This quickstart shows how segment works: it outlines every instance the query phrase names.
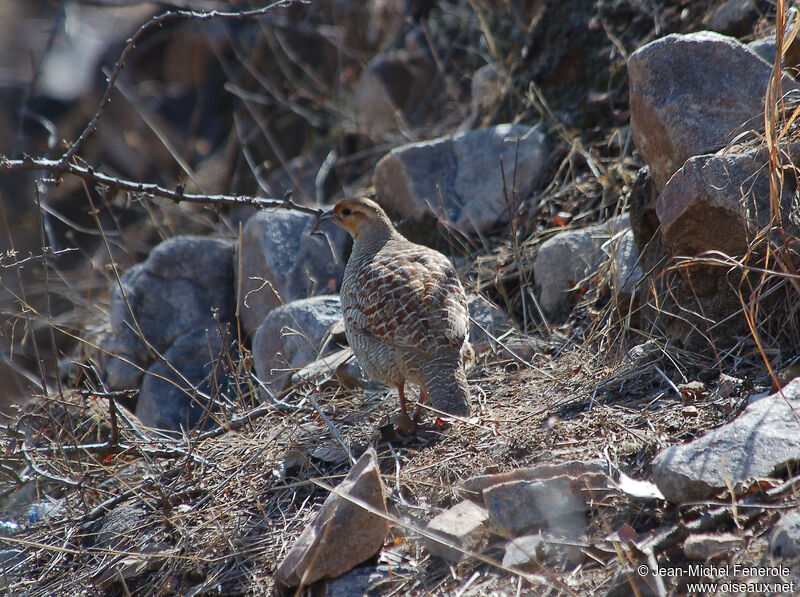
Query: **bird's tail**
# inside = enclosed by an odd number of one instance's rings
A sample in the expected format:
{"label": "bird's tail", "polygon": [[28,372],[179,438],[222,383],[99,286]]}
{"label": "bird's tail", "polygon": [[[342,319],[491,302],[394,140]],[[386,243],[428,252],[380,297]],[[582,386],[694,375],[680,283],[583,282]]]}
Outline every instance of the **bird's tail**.
{"label": "bird's tail", "polygon": [[434,408],[453,415],[466,417],[470,415],[470,407],[469,403],[470,393],[463,365],[457,360],[432,360],[423,367],[423,380],[425,384],[430,404]]}

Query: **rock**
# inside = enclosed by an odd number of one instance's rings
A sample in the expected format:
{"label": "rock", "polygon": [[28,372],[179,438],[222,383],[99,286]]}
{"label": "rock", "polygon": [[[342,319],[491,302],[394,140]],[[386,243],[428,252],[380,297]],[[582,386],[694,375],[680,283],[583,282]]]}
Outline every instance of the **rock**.
{"label": "rock", "polygon": [[[199,329],[177,338],[163,354],[170,367],[158,361],[148,369],[141,386],[135,412],[141,423],[148,427],[171,431],[191,430],[197,426],[210,403],[212,413],[217,411],[216,405],[220,396],[228,390],[229,379],[219,365],[222,355],[223,346],[215,330]],[[209,416],[202,427],[209,427],[215,423],[214,416]]]}
{"label": "rock", "polygon": [[[734,39],[711,32],[698,32],[686,35],[672,34],[649,43],[635,51],[627,61],[630,84],[631,131],[637,148],[651,170],[657,189],[661,190],[670,178],[690,157],[715,151],[739,134],[750,129],[762,130],[764,95],[772,68],[756,54]],[[784,93],[798,89],[798,85],[785,75],[782,81]]]}
{"label": "rock", "polygon": [[[133,579],[164,565],[166,558],[163,554],[173,547],[162,538],[163,530],[156,518],[141,502],[124,502],[103,515],[101,519],[88,525],[84,530],[87,552],[97,560],[91,580],[97,587],[107,589],[113,583]],[[125,557],[113,557],[114,553]]]}
{"label": "rock", "polygon": [[[26,556],[25,551],[18,549],[2,549],[0,552],[0,578],[4,577],[12,569],[24,561]],[[0,584],[0,589],[6,588],[3,584]]]}
{"label": "rock", "polygon": [[634,295],[637,285],[643,276],[643,269],[639,262],[639,254],[632,229],[628,228],[627,230],[618,232],[611,238],[609,243],[602,246],[604,252],[614,260],[613,279],[613,290],[617,300]]}
{"label": "rock", "polygon": [[510,540],[506,545],[502,563],[503,567],[513,567],[525,571],[533,571],[539,568],[539,560],[541,559],[538,552],[543,546],[544,540],[541,535],[527,535]]}
{"label": "rock", "polygon": [[655,207],[658,195],[648,166],[644,166],[638,172],[631,186],[628,201],[630,207],[629,218],[635,241],[642,258],[643,269],[647,271],[659,266],[664,257],[664,251],[660,238],[659,223],[656,213]]}
{"label": "rock", "polygon": [[514,326],[506,313],[478,294],[471,294],[467,297],[470,320],[469,338],[477,354],[481,354],[496,344],[493,339],[501,336]]}
{"label": "rock", "polygon": [[482,492],[486,489],[496,485],[513,481],[529,481],[546,479],[564,475],[574,481],[584,478],[592,478],[598,475],[605,475],[608,466],[601,459],[587,461],[569,461],[557,464],[542,464],[531,467],[518,468],[508,472],[475,476],[464,481],[458,489],[458,493],[466,498],[483,505],[483,497]]}
{"label": "rock", "polygon": [[792,560],[800,556],[800,512],[796,511],[790,511],[783,515],[777,523],[774,528],[770,542],[770,552],[773,557]]}
{"label": "rock", "polygon": [[406,49],[378,55],[371,59],[360,75],[354,93],[354,111],[361,131],[371,136],[403,128],[404,121],[414,124],[420,122],[424,112],[419,113],[429,93],[431,83],[436,72],[436,67],[427,49],[427,43],[419,30],[412,30],[406,37]]}
{"label": "rock", "polygon": [[[337,578],[326,581],[324,588],[323,597],[344,597],[363,596],[375,594],[369,590],[378,583],[385,581],[390,577],[388,571],[380,569],[374,566],[363,566],[354,569]],[[321,593],[314,593],[318,595]]]}
{"label": "rock", "polygon": [[[748,385],[753,386],[745,380],[722,373],[720,373],[716,380],[717,384],[712,395],[713,399],[718,399],[725,400],[730,398],[735,395],[740,395]],[[773,388],[773,392],[777,391],[777,388]],[[789,379],[785,381],[787,383],[792,380]]]}
{"label": "rock", "polygon": [[663,580],[651,571],[645,576],[641,576],[638,569],[630,566],[626,566],[616,574],[609,584],[609,588],[603,597],[629,597],[634,594],[637,597],[662,597],[667,594]]}
{"label": "rock", "polygon": [[677,388],[679,392],[679,397],[685,401],[687,400],[692,401],[701,399],[707,392],[706,384],[697,380],[678,384]]}
{"label": "rock", "polygon": [[[90,527],[87,539],[90,546],[88,553],[93,555],[99,561],[93,569],[91,580],[97,588],[108,589],[113,583],[124,582],[141,576],[156,569],[163,567],[167,559],[164,553],[170,550],[173,546],[161,537],[162,531],[153,515],[146,510],[141,503],[123,503],[106,513],[98,523]],[[124,557],[115,558],[109,554],[119,554]]]}
{"label": "rock", "polygon": [[346,231],[328,222],[323,222],[319,229],[329,238],[331,244],[323,237],[309,234],[316,223],[316,218],[311,215],[288,210],[278,209],[260,211],[248,220],[243,230],[240,249],[241,269],[239,282],[240,294],[238,300],[242,323],[249,336],[254,335],[266,316],[271,310],[298,299],[328,292],[337,292],[341,283],[345,264],[344,253],[348,238]]}
{"label": "rock", "polygon": [[388,533],[388,524],[385,519],[340,496],[344,494],[366,503],[379,512],[386,515],[386,505],[383,485],[374,448],[370,448],[361,457],[347,476],[328,497],[312,523],[303,531],[293,547],[278,567],[275,577],[286,586],[308,585],[322,578],[336,578],[373,555],[382,547]]}
{"label": "rock", "polygon": [[291,378],[292,385],[304,382],[317,384],[326,379],[336,378],[341,385],[347,389],[353,390],[366,389],[377,390],[385,386],[364,376],[351,349],[347,347],[329,354],[316,360],[294,373]]}
{"label": "rock", "polygon": [[[664,246],[669,256],[697,256],[706,251],[718,251],[734,256],[745,253],[750,242],[770,220],[770,189],[766,150],[750,150],[740,153],[731,151],[721,155],[703,155],[690,158],[677,171],[665,186],[656,203],[656,210]],[[700,267],[689,270],[697,294],[701,296],[718,292],[718,281],[725,275],[725,268]],[[781,215],[785,226],[793,232],[800,230],[800,219],[796,205],[794,185],[787,181],[781,201]]]}
{"label": "rock", "polygon": [[103,351],[109,355],[106,364],[106,381],[109,389],[115,390],[135,388],[139,385],[143,372],[153,360],[145,344],[138,336],[137,324],[147,342],[162,355],[178,337],[200,328],[216,329],[217,325],[211,312],[215,309],[223,325],[232,322],[235,310],[233,290],[233,244],[225,240],[192,236],[178,236],[161,243],[153,249],[147,260],[130,268],[120,277],[128,303],[127,305],[117,285],[113,287],[111,295],[111,337],[103,344]]}
{"label": "rock", "polygon": [[586,557],[586,549],[587,545],[583,533],[578,543],[578,537],[555,537],[548,533],[543,532],[535,535],[526,535],[512,539],[506,544],[503,562],[503,566],[513,566],[522,570],[534,571],[542,565],[546,567],[557,567],[562,569],[567,565],[573,566],[584,561]]}
{"label": "rock", "polygon": [[725,554],[738,551],[743,542],[743,538],[733,533],[721,533],[719,534],[693,534],[686,538],[684,542],[684,552],[687,558],[695,560],[707,560]]}
{"label": "rock", "polygon": [[444,137],[430,141],[409,144],[394,149],[380,160],[374,173],[374,182],[379,203],[403,217],[418,220],[428,217],[441,215],[437,186],[441,189],[445,215],[448,221],[464,233],[485,232],[508,217],[500,161],[502,156],[506,178],[506,188],[510,194],[515,181],[517,197],[524,198],[532,191],[540,175],[545,159],[545,139],[539,128],[516,124],[503,124],[492,128],[470,131],[451,137]]}
{"label": "rock", "polygon": [[152,540],[157,533],[154,517],[150,514],[142,503],[123,502],[109,511],[94,525],[95,529],[89,535],[89,541],[93,549],[126,551],[130,549],[141,540]]}
{"label": "rock", "polygon": [[601,224],[581,229],[562,231],[541,244],[533,264],[535,287],[541,308],[549,319],[558,320],[568,314],[572,306],[572,289],[582,280],[599,268],[604,259],[604,253],[601,249],[613,236],[619,244],[613,252],[615,261],[618,265],[615,272],[616,287],[621,290],[625,288],[632,289],[641,276],[641,268],[637,267],[638,252],[633,243],[633,236],[627,234],[629,217],[625,214]]}
{"label": "rock", "polygon": [[740,37],[752,33],[753,25],[758,17],[755,0],[729,0],[723,4],[719,6],[705,18],[704,22],[708,29],[726,35]]}
{"label": "rock", "polygon": [[488,123],[496,111],[498,105],[508,93],[511,83],[508,73],[500,66],[494,63],[489,63],[479,68],[473,75],[471,85],[470,114],[459,127],[459,132],[471,129],[480,118],[485,118],[484,123]]}
{"label": "rock", "polygon": [[425,547],[430,554],[447,560],[454,563],[461,561],[465,557],[464,551],[473,551],[479,546],[485,535],[485,523],[489,517],[485,509],[469,501],[463,501],[436,516],[427,524],[427,530],[434,535],[442,537],[446,541],[459,547],[460,549],[453,548],[433,538],[426,536],[424,540]]}
{"label": "rock", "polygon": [[795,380],[783,389],[784,398],[778,392],[751,404],[734,420],[686,444],[671,446],[657,455],[652,464],[654,482],[668,500],[678,503],[705,499],[726,487],[773,475],[788,463],[800,460],[800,436],[797,432],[796,412],[800,409],[800,380]]}
{"label": "rock", "polygon": [[770,36],[752,41],[746,44],[747,48],[758,55],[763,60],[772,64],[775,58],[776,45],[774,36]]}
{"label": "rock", "polygon": [[629,365],[633,367],[642,366],[650,362],[656,362],[663,358],[664,351],[656,340],[648,340],[643,343],[636,345],[629,350],[626,356]]}
{"label": "rock", "polygon": [[582,534],[587,524],[586,515],[587,505],[583,498],[575,494],[567,477],[554,477],[556,478],[534,481],[513,481],[495,485],[483,490],[483,499],[489,514],[492,526],[507,536],[514,536],[523,531],[541,527],[550,530],[555,534],[572,537]]}
{"label": "rock", "polygon": [[29,508],[27,512],[27,523],[32,524],[39,523],[46,519],[58,516],[64,508],[64,501],[46,498],[35,501]]}
{"label": "rock", "polygon": [[[730,290],[735,286],[738,274],[728,268],[694,262],[677,276],[664,269],[677,257],[696,257],[708,251],[718,251],[734,256],[743,255],[761,229],[768,224],[771,210],[766,150],[734,146],[721,153],[691,157],[677,170],[652,205],[644,205],[646,193],[636,202],[631,194],[631,218],[639,223],[636,229],[637,244],[649,243],[642,256],[643,267],[651,272],[642,295],[657,297],[642,309],[642,319],[664,330],[670,340],[689,350],[701,350],[707,347],[707,338],[702,332],[709,321],[726,321],[726,326],[714,330],[714,341],[717,347],[729,347],[739,342],[739,336],[750,333],[741,311],[739,295]],[[796,197],[796,182],[788,179],[779,201],[781,224],[790,236],[796,236],[800,230],[800,206]],[[798,147],[791,145],[781,149],[794,159]],[[658,223],[654,232],[652,225],[653,218]]]}
{"label": "rock", "polygon": [[338,295],[323,295],[294,301],[270,311],[258,329],[253,340],[252,351],[256,372],[260,379],[274,392],[279,392],[290,380],[292,371],[300,368],[316,360],[322,355],[337,347],[336,343],[328,343],[323,352],[323,344],[331,327],[342,319],[342,314]]}
{"label": "rock", "polygon": [[[773,381],[771,389],[772,392],[777,392],[779,388],[782,388],[793,380],[800,376],[800,363],[796,363],[777,372]],[[735,378],[730,378],[735,380],[727,385],[737,386],[736,385],[737,380],[741,386],[742,380],[738,380]],[[720,387],[722,387],[722,381],[720,381]]]}
{"label": "rock", "polygon": [[549,352],[551,347],[546,341],[540,338],[519,334],[521,335],[512,335],[504,339],[497,353],[502,359],[530,364],[535,355]]}
{"label": "rock", "polygon": [[471,83],[471,110],[476,113],[488,111],[494,108],[497,104],[505,95],[510,87],[510,80],[507,72],[500,66],[493,63],[489,63],[479,68],[473,75]]}

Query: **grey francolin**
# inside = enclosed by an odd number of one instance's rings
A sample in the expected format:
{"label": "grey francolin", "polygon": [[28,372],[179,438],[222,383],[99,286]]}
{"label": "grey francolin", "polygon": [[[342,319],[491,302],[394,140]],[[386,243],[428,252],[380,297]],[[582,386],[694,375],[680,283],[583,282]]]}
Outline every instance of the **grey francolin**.
{"label": "grey francolin", "polygon": [[[368,199],[349,199],[340,201],[330,210],[320,216],[320,220],[330,220],[348,231],[354,239],[353,249],[345,269],[341,293],[346,337],[364,372],[380,382],[398,388],[401,410],[406,413],[405,382],[416,384],[420,389],[420,404],[428,397],[433,408],[453,415],[468,416],[470,412],[465,366],[474,354],[468,340],[469,318],[465,292],[450,261],[439,252],[410,242],[397,231],[378,204]],[[413,419],[418,420],[420,412],[418,405]]]}

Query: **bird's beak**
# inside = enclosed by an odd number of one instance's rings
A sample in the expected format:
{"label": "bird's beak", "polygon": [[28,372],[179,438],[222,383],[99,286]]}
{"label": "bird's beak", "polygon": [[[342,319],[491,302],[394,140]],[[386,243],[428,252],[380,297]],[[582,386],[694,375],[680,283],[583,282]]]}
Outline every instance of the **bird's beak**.
{"label": "bird's beak", "polygon": [[319,215],[318,219],[310,234],[313,235],[319,234],[323,234],[319,229],[320,224],[324,221],[328,220],[332,220],[335,216],[333,208]]}

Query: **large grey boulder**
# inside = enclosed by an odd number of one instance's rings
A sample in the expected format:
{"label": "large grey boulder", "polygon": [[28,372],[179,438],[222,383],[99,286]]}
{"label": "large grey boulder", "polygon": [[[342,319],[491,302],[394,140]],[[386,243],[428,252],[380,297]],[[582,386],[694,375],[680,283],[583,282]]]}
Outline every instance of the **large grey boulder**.
{"label": "large grey boulder", "polygon": [[238,255],[242,270],[237,270],[240,293],[238,297],[241,321],[248,335],[254,335],[266,316],[271,310],[298,299],[314,295],[339,292],[345,264],[344,254],[349,238],[344,230],[329,222],[325,222],[319,227],[325,236],[310,234],[318,219],[312,215],[281,209],[261,211],[250,218],[244,228]]}
{"label": "large grey boulder", "polygon": [[235,310],[233,287],[233,244],[227,240],[194,236],[178,236],[163,242],[154,248],[147,260],[131,268],[121,276],[122,291],[117,285],[113,287],[111,295],[110,337],[103,342],[102,350],[108,356],[105,364],[107,385],[111,389],[128,389],[138,387],[144,371],[154,360],[148,345],[161,354],[179,337],[194,330],[218,327],[211,312],[215,310],[222,324],[232,322]]}
{"label": "large grey boulder", "polygon": [[[515,184],[517,197],[523,198],[531,192],[539,179],[546,155],[544,134],[538,128],[519,124],[503,124],[492,128],[471,131],[454,136],[405,145],[394,149],[380,160],[375,170],[374,181],[379,203],[403,217],[420,220],[428,216],[441,215],[441,204],[449,222],[465,233],[484,232],[507,218],[507,203],[504,190],[511,194]],[[501,172],[501,158],[505,175],[505,185]],[[441,190],[442,204],[439,199],[437,187]]]}
{"label": "large grey boulder", "polygon": [[[636,147],[651,169],[657,189],[661,190],[673,174],[692,156],[714,152],[742,132],[752,129],[763,130],[764,97],[772,67],[755,53],[735,39],[711,32],[704,31],[686,35],[672,34],[645,45],[632,54],[627,62],[630,85],[631,130]],[[782,83],[784,93],[798,90],[798,85],[789,76],[783,76]]]}
{"label": "large grey boulder", "polygon": [[[749,334],[749,328],[742,314],[739,294],[735,290],[742,273],[727,266],[714,265],[708,258],[715,258],[719,265],[724,254],[737,259],[748,253],[763,231],[772,224],[772,217],[777,216],[787,237],[792,238],[800,234],[800,202],[796,194],[797,184],[793,177],[785,177],[777,212],[772,211],[767,149],[746,145],[736,145],[716,153],[690,157],[673,175],[658,196],[654,197],[651,185],[640,194],[637,201],[631,195],[631,219],[638,224],[634,229],[638,246],[644,247],[643,268],[652,272],[647,284],[652,285],[645,294],[658,297],[657,304],[644,306],[642,316],[661,327],[672,340],[691,350],[705,350],[708,342],[702,331],[707,329],[708,321],[725,321],[725,326],[715,326],[713,333],[717,348],[736,344],[742,334]],[[796,161],[797,145],[780,147],[781,153]],[[676,259],[683,259],[689,267],[682,268],[680,275],[669,271]],[[778,297],[773,296],[764,306],[768,311],[777,305]]]}
{"label": "large grey boulder", "polygon": [[678,503],[706,499],[722,489],[777,474],[788,464],[800,461],[800,422],[796,416],[800,406],[800,378],[783,387],[783,395],[776,393],[752,403],[734,420],[686,444],[671,446],[657,455],[652,464],[654,482],[668,500]]}
{"label": "large grey boulder", "polygon": [[281,391],[291,377],[292,372],[316,360],[320,356],[338,348],[338,344],[330,343],[322,353],[324,341],[331,327],[342,319],[339,295],[326,295],[297,300],[273,310],[267,315],[255,334],[252,351],[256,373],[269,389],[275,392]]}
{"label": "large grey boulder", "polygon": [[[203,421],[203,427],[210,427],[215,421],[213,415],[220,397],[227,392],[230,380],[219,365],[222,354],[222,343],[215,330],[197,329],[176,339],[163,355],[166,362],[157,362],[149,367],[142,383],[135,414],[145,426],[171,431],[190,430]],[[207,408],[211,409],[209,415],[203,418]]]}

